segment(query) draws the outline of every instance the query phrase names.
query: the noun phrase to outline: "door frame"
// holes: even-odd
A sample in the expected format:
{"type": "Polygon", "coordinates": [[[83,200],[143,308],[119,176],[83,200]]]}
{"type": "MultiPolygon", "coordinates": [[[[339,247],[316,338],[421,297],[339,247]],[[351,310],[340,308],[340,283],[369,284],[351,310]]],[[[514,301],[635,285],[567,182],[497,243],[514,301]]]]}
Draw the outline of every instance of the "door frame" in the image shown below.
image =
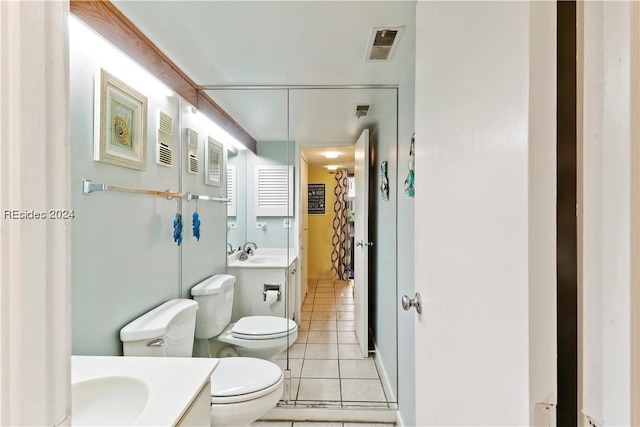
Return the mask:
{"type": "Polygon", "coordinates": [[[356,192],[354,210],[356,217],[354,235],[354,243],[356,247],[354,251],[354,328],[362,354],[363,359],[367,357],[370,337],[369,310],[370,306],[369,293],[369,255],[370,245],[369,220],[370,198],[369,190],[370,186],[370,129],[364,129],[356,142],[355,157],[354,161],[355,165],[354,169],[356,192]],[[358,173],[358,146],[362,142],[363,159],[361,167],[363,172],[358,173]],[[358,205],[362,208],[363,212],[358,212],[358,205]],[[361,261],[364,267],[360,267],[357,261],[361,261]],[[364,183],[358,181],[359,177],[364,179],[364,183]],[[362,194],[358,195],[360,189],[363,189],[362,194]],[[360,239],[361,246],[358,246],[358,239],[360,239]],[[364,280],[357,276],[365,276],[364,280]],[[360,284],[362,289],[357,289],[360,284]]]}

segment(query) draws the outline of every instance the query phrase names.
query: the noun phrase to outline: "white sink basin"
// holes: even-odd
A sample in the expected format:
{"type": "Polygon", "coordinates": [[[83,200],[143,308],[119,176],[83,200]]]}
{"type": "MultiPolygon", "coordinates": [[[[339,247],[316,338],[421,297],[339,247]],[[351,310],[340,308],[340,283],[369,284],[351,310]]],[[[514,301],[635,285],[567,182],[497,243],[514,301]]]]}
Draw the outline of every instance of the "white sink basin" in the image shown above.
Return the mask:
{"type": "Polygon", "coordinates": [[[247,259],[246,263],[247,262],[254,264],[272,264],[278,261],[277,257],[267,256],[255,256],[247,259]]]}
{"type": "Polygon", "coordinates": [[[145,383],[135,378],[123,376],[109,376],[87,380],[72,384],[72,425],[93,426],[119,426],[132,425],[146,406],[149,395],[149,389],[145,383]]]}

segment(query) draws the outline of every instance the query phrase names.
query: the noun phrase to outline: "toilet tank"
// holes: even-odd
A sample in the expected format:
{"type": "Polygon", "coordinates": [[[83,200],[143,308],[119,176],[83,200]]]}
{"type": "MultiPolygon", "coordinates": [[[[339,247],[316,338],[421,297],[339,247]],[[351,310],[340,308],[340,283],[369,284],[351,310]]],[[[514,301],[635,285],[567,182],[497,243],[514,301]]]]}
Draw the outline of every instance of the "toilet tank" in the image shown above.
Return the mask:
{"type": "Polygon", "coordinates": [[[208,339],[216,336],[220,334],[230,322],[232,313],[235,276],[224,274],[209,277],[191,288],[191,294],[200,307],[196,316],[195,337],[198,339],[208,339]]]}
{"type": "Polygon", "coordinates": [[[193,348],[196,313],[198,309],[198,305],[195,301],[187,299],[175,299],[166,302],[146,313],[128,324],[120,330],[120,338],[123,343],[123,350],[124,356],[148,356],[171,357],[191,357],[193,348]]]}

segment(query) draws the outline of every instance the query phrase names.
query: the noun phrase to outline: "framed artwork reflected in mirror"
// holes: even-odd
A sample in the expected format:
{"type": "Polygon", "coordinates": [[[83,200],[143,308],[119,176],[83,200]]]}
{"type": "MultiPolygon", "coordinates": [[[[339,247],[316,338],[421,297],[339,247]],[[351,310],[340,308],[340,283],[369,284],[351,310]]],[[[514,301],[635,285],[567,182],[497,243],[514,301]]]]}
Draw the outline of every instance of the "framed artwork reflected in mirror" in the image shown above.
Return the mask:
{"type": "Polygon", "coordinates": [[[223,183],[223,178],[225,173],[224,168],[224,146],[213,138],[209,136],[207,139],[207,144],[205,148],[205,184],[210,186],[221,187],[223,183]]]}

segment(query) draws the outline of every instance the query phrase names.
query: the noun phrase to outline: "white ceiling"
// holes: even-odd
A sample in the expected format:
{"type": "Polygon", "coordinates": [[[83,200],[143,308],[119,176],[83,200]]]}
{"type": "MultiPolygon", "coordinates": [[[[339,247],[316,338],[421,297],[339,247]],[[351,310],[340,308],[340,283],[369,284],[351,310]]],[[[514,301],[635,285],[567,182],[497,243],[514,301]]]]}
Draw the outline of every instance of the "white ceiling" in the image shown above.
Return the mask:
{"type": "Polygon", "coordinates": [[[210,96],[246,130],[254,136],[259,135],[258,141],[288,141],[287,129],[289,129],[289,140],[295,140],[304,145],[335,145],[352,144],[365,127],[373,127],[386,108],[394,108],[395,89],[293,89],[288,94],[286,90],[229,90],[207,91],[210,96]],[[355,109],[357,104],[371,105],[368,116],[359,118],[355,117],[355,109]],[[287,116],[287,102],[290,107],[291,114],[287,116]]]}
{"type": "MultiPolygon", "coordinates": [[[[369,85],[374,84],[397,85],[412,62],[415,42],[415,1],[140,1],[112,0],[115,5],[173,61],[199,85],[369,85]],[[371,27],[403,25],[405,28],[391,61],[365,61],[364,56],[371,27]]],[[[387,103],[395,101],[395,91],[390,89],[314,90],[292,90],[288,99],[291,116],[287,117],[287,90],[254,91],[207,91],[210,96],[260,142],[290,139],[313,145],[354,143],[364,126],[372,127],[387,103]],[[358,120],[353,115],[357,103],[372,103],[371,117],[358,120]]]]}
{"type": "Polygon", "coordinates": [[[301,152],[311,167],[325,167],[329,165],[332,165],[353,171],[355,164],[355,146],[341,146],[337,147],[304,147],[301,152]],[[338,158],[330,159],[325,157],[325,152],[334,152],[338,154],[338,158]]]}

